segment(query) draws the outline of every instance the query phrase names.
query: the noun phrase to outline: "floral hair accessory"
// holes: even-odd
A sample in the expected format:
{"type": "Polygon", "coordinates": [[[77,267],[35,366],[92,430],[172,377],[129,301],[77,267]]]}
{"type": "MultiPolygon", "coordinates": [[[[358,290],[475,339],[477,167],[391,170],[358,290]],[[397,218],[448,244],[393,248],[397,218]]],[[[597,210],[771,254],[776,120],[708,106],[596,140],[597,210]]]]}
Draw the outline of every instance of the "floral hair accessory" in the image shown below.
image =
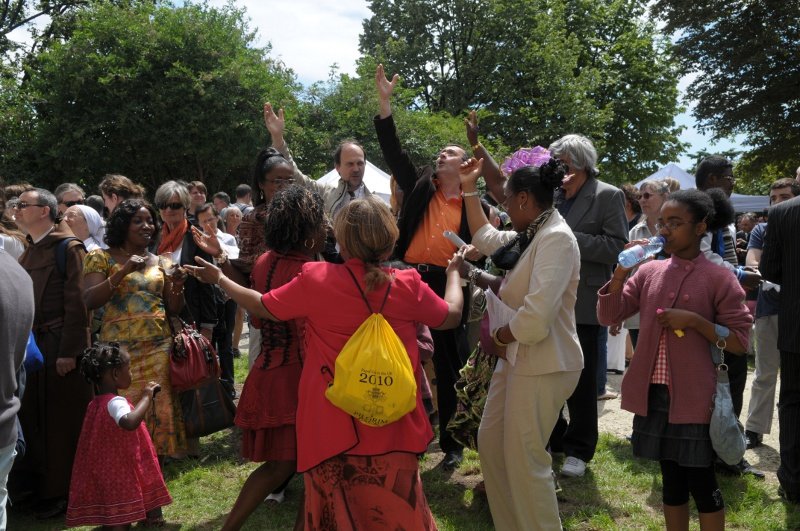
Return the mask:
{"type": "Polygon", "coordinates": [[[544,165],[550,160],[551,156],[550,152],[545,148],[541,146],[537,146],[533,148],[522,148],[518,150],[510,157],[505,160],[501,166],[501,169],[505,175],[509,175],[519,168],[527,166],[533,166],[538,167],[544,165]]]}

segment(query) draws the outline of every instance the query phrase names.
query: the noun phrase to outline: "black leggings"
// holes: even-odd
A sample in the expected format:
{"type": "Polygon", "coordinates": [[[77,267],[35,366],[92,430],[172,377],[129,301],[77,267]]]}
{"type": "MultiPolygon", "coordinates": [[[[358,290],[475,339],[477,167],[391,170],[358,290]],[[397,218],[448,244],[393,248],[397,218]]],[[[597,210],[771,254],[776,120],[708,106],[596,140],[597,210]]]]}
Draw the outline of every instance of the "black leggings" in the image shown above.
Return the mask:
{"type": "Polygon", "coordinates": [[[680,506],[688,503],[690,492],[694,499],[699,513],[712,513],[724,509],[724,504],[721,492],[717,483],[713,465],[701,468],[682,466],[673,461],[660,460],[663,486],[663,493],[662,500],[665,506],[680,506]]]}

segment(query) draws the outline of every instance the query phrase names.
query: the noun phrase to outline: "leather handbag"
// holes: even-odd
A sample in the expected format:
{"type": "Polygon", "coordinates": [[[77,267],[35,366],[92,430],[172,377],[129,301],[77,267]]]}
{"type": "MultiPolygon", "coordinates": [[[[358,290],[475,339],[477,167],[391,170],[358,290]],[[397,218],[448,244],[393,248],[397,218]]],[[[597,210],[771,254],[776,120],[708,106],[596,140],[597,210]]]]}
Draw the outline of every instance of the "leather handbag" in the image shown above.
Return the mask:
{"type": "Polygon", "coordinates": [[[229,391],[217,377],[197,388],[182,392],[180,398],[186,434],[187,438],[195,438],[209,435],[233,426],[236,412],[236,407],[229,391]]]}
{"type": "Polygon", "coordinates": [[[717,380],[712,414],[709,427],[709,433],[713,449],[721,460],[729,465],[737,465],[742,459],[746,449],[746,440],[743,428],[735,414],[731,395],[727,365],[724,362],[724,338],[721,345],[719,341],[711,347],[713,360],[716,365],[717,380]]]}
{"type": "Polygon", "coordinates": [[[213,379],[218,379],[221,373],[218,356],[211,342],[202,335],[191,325],[181,320],[177,320],[180,324],[180,329],[174,334],[170,358],[170,379],[172,387],[177,391],[181,391],[196,388],[213,379]]]}

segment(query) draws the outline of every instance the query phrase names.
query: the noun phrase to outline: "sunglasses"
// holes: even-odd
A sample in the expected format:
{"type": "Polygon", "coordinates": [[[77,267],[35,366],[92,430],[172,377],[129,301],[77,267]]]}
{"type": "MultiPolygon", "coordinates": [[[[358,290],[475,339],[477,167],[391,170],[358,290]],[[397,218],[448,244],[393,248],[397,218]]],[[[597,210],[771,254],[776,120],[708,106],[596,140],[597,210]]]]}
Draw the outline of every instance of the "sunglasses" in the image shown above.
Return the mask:
{"type": "Polygon", "coordinates": [[[63,204],[68,208],[75,205],[82,205],[84,204],[84,200],[77,200],[73,201],[68,201],[60,203],[63,204]]]}
{"type": "Polygon", "coordinates": [[[174,210],[179,210],[184,208],[184,204],[177,202],[173,202],[175,203],[164,203],[157,206],[161,210],[169,209],[174,210]]]}
{"type": "Polygon", "coordinates": [[[22,210],[31,206],[44,207],[48,205],[36,204],[32,204],[21,201],[12,205],[12,208],[19,210],[22,210]]]}

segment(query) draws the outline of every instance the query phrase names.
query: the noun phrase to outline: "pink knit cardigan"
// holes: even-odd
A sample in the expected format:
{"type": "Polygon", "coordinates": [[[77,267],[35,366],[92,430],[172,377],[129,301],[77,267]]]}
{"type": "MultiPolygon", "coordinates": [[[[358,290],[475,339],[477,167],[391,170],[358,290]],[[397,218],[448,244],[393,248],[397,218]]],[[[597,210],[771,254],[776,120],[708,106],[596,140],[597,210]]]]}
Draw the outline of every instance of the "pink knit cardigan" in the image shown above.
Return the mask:
{"type": "MultiPolygon", "coordinates": [[[[659,338],[663,327],[656,321],[657,309],[677,308],[695,312],[713,322],[726,326],[744,345],[748,344],[752,319],[743,302],[744,292],[731,272],[721,266],[713,264],[701,254],[692,260],[686,260],[675,257],[643,264],[626,282],[622,290],[612,294],[608,293],[609,282],[599,290],[597,313],[600,324],[606,326],[617,323],[638,312],[641,316],[640,332],[634,356],[622,382],[622,408],[639,415],[647,415],[649,382],[655,363],[659,338]]],[[[686,329],[684,337],[679,337],[670,330],[666,335],[668,364],[671,376],[669,422],[674,424],[695,423],[709,423],[715,384],[715,370],[712,362],[709,341],[694,329],[686,329]]]]}

